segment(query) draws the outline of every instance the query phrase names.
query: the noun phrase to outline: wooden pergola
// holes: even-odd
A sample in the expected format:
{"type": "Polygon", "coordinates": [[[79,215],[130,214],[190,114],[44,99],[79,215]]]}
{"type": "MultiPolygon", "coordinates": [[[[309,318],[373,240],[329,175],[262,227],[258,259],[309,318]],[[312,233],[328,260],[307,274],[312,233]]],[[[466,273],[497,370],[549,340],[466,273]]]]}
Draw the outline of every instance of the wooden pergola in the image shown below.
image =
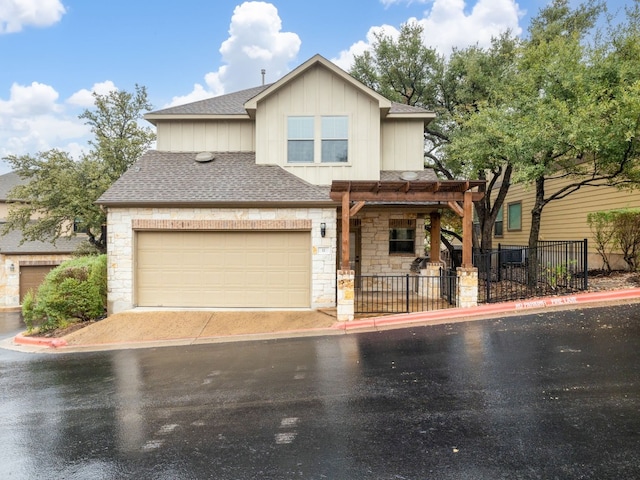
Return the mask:
{"type": "MultiPolygon", "coordinates": [[[[472,267],[472,254],[473,202],[483,198],[485,193],[471,190],[483,186],[486,181],[460,181],[456,180],[440,181],[429,181],[419,180],[413,181],[395,180],[393,181],[332,181],[330,196],[333,201],[341,202],[342,208],[341,222],[342,226],[341,251],[341,270],[349,270],[349,240],[350,218],[355,215],[369,202],[383,203],[388,202],[407,204],[416,203],[433,202],[451,209],[462,218],[463,229],[462,262],[462,267],[472,267]]],[[[436,214],[431,216],[431,258],[439,258],[440,238],[440,216],[436,214]]]]}

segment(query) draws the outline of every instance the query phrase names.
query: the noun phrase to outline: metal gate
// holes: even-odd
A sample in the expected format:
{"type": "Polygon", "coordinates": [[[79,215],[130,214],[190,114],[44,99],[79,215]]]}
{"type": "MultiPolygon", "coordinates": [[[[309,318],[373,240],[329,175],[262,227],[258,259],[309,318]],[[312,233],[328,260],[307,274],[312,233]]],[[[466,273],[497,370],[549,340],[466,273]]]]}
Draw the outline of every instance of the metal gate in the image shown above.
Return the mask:
{"type": "Polygon", "coordinates": [[[355,277],[355,302],[354,309],[356,314],[385,314],[408,313],[444,309],[456,306],[456,286],[457,278],[455,272],[441,268],[439,276],[431,276],[410,274],[400,275],[360,275],[355,277]]]}

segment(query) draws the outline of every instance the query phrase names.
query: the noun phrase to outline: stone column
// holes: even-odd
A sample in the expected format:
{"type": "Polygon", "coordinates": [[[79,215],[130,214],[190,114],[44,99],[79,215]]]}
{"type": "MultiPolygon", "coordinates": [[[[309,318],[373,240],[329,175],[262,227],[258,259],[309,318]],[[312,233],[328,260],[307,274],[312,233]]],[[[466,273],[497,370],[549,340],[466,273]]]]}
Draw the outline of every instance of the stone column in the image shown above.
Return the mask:
{"type": "Polygon", "coordinates": [[[421,269],[420,273],[422,277],[422,287],[419,295],[426,298],[437,301],[441,297],[440,270],[443,266],[443,264],[439,262],[427,262],[424,269],[421,269]]]}
{"type": "Polygon", "coordinates": [[[463,267],[457,267],[457,289],[456,296],[457,306],[464,308],[473,307],[478,305],[478,269],[474,267],[463,267]]]}
{"type": "Polygon", "coordinates": [[[354,320],[355,304],[355,292],[354,287],[355,271],[351,270],[337,270],[337,321],[350,321],[354,320]]]}

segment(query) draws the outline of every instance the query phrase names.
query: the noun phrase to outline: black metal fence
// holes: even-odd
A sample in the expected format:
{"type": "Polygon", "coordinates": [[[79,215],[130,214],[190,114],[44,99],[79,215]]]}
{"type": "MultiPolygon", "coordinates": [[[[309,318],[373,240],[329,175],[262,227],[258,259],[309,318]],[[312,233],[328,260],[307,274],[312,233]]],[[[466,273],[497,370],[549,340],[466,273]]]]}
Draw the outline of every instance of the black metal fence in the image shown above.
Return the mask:
{"type": "Polygon", "coordinates": [[[428,276],[416,274],[394,275],[359,275],[355,277],[355,302],[354,309],[356,314],[384,314],[407,313],[442,309],[456,307],[456,291],[457,279],[455,271],[440,269],[440,275],[434,276],[428,276]]]}
{"type": "Polygon", "coordinates": [[[513,245],[498,245],[498,249],[487,252],[474,251],[473,260],[474,266],[478,269],[479,283],[478,302],[483,303],[491,303],[550,295],[564,295],[588,289],[587,239],[579,241],[539,241],[537,248],[513,245]]]}

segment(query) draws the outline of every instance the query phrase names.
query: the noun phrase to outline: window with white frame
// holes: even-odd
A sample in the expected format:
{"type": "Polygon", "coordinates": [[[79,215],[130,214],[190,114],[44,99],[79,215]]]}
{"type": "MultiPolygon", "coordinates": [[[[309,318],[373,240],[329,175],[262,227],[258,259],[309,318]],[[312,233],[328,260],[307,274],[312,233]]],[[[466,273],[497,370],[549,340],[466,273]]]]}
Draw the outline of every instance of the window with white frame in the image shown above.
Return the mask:
{"type": "Polygon", "coordinates": [[[346,116],[323,116],[321,119],[321,136],[322,140],[321,155],[321,163],[347,162],[348,158],[348,120],[346,116]]]}
{"type": "Polygon", "coordinates": [[[287,126],[288,136],[288,145],[287,158],[289,163],[314,163],[314,117],[310,116],[293,116],[288,118],[287,126]]]}
{"type": "Polygon", "coordinates": [[[348,116],[289,116],[287,120],[287,163],[346,163],[348,159],[348,116]]]}

